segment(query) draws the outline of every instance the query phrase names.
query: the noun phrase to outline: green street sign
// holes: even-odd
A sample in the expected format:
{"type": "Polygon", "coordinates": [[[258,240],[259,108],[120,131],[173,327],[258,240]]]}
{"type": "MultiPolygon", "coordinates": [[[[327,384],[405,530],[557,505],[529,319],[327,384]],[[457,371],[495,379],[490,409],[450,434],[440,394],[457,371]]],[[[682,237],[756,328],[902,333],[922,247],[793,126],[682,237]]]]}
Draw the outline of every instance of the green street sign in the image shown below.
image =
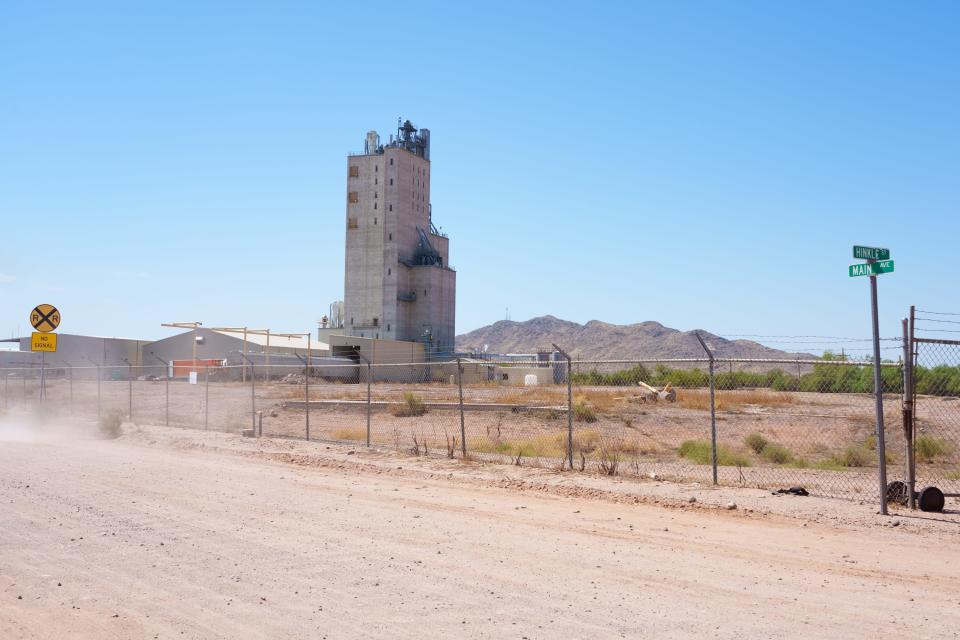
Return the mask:
{"type": "Polygon", "coordinates": [[[853,246],[853,258],[858,259],[883,260],[888,260],[890,257],[890,249],[861,246],[853,246]]]}
{"type": "Polygon", "coordinates": [[[860,263],[849,266],[849,277],[866,276],[872,276],[884,273],[894,272],[894,260],[884,260],[872,263],[860,263]]]}

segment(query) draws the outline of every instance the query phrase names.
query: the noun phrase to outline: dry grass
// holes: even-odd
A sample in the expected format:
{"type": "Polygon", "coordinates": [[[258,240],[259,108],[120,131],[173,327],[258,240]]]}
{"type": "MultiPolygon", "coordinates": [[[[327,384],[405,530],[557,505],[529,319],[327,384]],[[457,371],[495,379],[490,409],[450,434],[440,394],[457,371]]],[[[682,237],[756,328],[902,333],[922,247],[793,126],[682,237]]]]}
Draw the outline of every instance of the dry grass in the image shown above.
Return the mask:
{"type": "Polygon", "coordinates": [[[365,441],[366,437],[366,429],[361,427],[351,427],[349,428],[341,428],[333,430],[330,434],[332,439],[343,440],[361,440],[365,441]]]}
{"type": "MultiPolygon", "coordinates": [[[[736,411],[747,405],[752,405],[764,407],[775,407],[795,404],[795,399],[791,394],[762,389],[747,389],[749,390],[719,391],[715,392],[715,410],[720,411],[736,411]]],[[[693,410],[710,411],[709,391],[701,389],[689,390],[677,389],[677,405],[684,408],[693,410]]]]}
{"type": "MultiPolygon", "coordinates": [[[[534,458],[543,457],[564,458],[567,453],[567,435],[562,431],[537,437],[506,439],[501,439],[494,437],[468,438],[468,449],[483,453],[496,453],[515,457],[534,458]]],[[[636,439],[624,439],[603,434],[595,429],[574,430],[573,447],[574,455],[586,459],[610,459],[615,455],[619,461],[621,455],[637,456],[657,452],[656,446],[644,446],[636,439]]]]}

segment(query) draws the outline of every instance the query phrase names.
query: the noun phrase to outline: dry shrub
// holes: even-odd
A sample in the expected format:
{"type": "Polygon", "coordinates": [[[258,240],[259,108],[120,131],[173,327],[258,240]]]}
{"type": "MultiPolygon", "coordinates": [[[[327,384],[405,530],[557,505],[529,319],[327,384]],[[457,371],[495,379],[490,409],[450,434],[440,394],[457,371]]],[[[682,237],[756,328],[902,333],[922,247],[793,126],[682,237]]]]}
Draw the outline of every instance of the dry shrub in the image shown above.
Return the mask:
{"type": "Polygon", "coordinates": [[[757,454],[761,454],[768,444],[768,440],[761,434],[755,432],[750,434],[745,438],[744,443],[757,454]]]}
{"type": "Polygon", "coordinates": [[[782,445],[774,443],[769,443],[763,448],[762,453],[763,458],[769,462],[776,464],[786,464],[792,462],[794,458],[793,453],[787,448],[782,445]]]}
{"type": "Polygon", "coordinates": [[[952,444],[944,439],[926,435],[920,435],[915,440],[914,444],[917,459],[926,463],[932,462],[936,459],[948,456],[953,450],[952,444]]]}
{"type": "Polygon", "coordinates": [[[394,416],[399,417],[415,417],[427,414],[428,410],[421,397],[411,392],[404,392],[402,403],[393,407],[391,411],[394,416]]]}
{"type": "Polygon", "coordinates": [[[120,412],[112,411],[101,416],[98,424],[99,434],[101,438],[108,439],[116,439],[122,435],[122,417],[120,412]]]}
{"type": "Polygon", "coordinates": [[[617,439],[602,439],[599,446],[598,453],[598,469],[603,475],[613,476],[617,475],[619,465],[621,457],[621,442],[617,439]]]}
{"type": "Polygon", "coordinates": [[[589,405],[584,399],[579,399],[574,401],[572,409],[574,418],[577,421],[591,423],[597,421],[596,413],[591,405],[589,405]]]}
{"type": "Polygon", "coordinates": [[[331,438],[338,440],[366,440],[366,429],[359,427],[349,427],[347,428],[342,428],[336,429],[331,432],[331,438]]]}

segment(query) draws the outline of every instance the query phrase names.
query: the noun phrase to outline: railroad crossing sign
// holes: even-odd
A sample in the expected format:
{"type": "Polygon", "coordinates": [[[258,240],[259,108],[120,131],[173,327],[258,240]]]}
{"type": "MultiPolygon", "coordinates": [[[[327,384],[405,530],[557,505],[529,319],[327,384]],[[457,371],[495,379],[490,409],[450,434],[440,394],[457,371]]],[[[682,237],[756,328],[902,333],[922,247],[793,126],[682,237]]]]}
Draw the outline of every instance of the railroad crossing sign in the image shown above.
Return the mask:
{"type": "Polygon", "coordinates": [[[866,276],[873,276],[884,273],[894,272],[894,260],[883,260],[875,262],[860,263],[849,266],[849,277],[866,276]]]}
{"type": "Polygon", "coordinates": [[[31,351],[36,352],[56,352],[57,348],[57,334],[53,333],[46,333],[34,332],[32,333],[31,346],[31,351]]]}
{"type": "Polygon", "coordinates": [[[53,305],[45,304],[40,304],[31,311],[30,316],[30,324],[39,332],[45,333],[54,331],[60,323],[61,319],[60,313],[53,305]]]}

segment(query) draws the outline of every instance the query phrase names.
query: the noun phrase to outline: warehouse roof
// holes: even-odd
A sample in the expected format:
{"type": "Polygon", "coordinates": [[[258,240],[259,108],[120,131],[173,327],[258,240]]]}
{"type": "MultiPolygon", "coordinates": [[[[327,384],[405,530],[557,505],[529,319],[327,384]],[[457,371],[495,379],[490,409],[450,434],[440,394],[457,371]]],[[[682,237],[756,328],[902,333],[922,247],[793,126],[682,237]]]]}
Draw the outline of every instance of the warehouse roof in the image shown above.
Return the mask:
{"type": "MultiPolygon", "coordinates": [[[[267,347],[269,337],[269,347],[279,347],[295,349],[300,349],[306,351],[308,346],[306,334],[294,337],[281,336],[274,334],[269,335],[258,333],[253,333],[247,332],[246,337],[247,342],[258,346],[267,347]]],[[[243,340],[245,335],[243,331],[235,331],[215,330],[214,332],[218,334],[243,340]]],[[[311,341],[309,346],[314,350],[329,350],[329,345],[314,338],[311,341]]]]}

